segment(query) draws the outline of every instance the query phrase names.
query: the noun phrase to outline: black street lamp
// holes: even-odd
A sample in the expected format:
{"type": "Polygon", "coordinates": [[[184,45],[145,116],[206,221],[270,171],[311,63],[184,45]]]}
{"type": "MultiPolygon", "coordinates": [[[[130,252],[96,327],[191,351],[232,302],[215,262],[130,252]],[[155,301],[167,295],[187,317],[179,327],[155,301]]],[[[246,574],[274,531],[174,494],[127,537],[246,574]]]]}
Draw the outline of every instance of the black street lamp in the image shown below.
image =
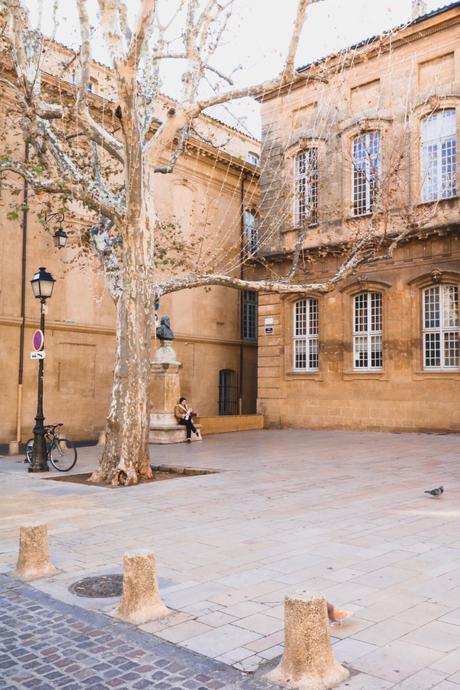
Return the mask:
{"type": "Polygon", "coordinates": [[[54,243],[57,248],[60,249],[65,247],[67,241],[68,235],[63,229],[61,225],[58,230],[56,230],[53,236],[54,243]]]}
{"type": "Polygon", "coordinates": [[[65,247],[68,238],[67,234],[63,228],[64,218],[64,212],[56,212],[45,215],[45,225],[52,219],[50,218],[58,217],[59,226],[52,236],[55,247],[61,249],[65,247]]]}
{"type": "MultiPolygon", "coordinates": [[[[39,358],[38,381],[38,387],[37,410],[33,432],[34,438],[32,458],[32,464],[29,468],[28,472],[42,472],[49,471],[47,456],[45,434],[43,408],[43,390],[44,358],[39,358]]],[[[46,300],[52,296],[55,280],[50,273],[46,271],[45,267],[40,267],[31,280],[32,289],[35,297],[40,300],[40,329],[44,335],[45,327],[46,300]]]]}

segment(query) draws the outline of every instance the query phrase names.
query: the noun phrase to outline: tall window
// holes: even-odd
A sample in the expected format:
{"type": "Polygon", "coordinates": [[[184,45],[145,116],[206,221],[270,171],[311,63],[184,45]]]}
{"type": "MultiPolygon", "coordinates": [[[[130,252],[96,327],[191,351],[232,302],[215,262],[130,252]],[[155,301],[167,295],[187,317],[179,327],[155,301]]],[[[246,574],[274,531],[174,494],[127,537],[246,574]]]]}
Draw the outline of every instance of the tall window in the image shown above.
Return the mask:
{"type": "Polygon", "coordinates": [[[298,153],[295,160],[295,223],[299,226],[305,223],[309,225],[318,223],[318,148],[310,148],[298,153]]]}
{"type": "Polygon", "coordinates": [[[241,296],[241,300],[242,308],[241,313],[242,317],[241,330],[242,339],[251,340],[256,339],[257,335],[257,292],[249,290],[243,290],[241,296]]]}
{"type": "Polygon", "coordinates": [[[359,216],[372,213],[378,188],[381,166],[380,135],[380,131],[371,131],[355,137],[352,144],[352,159],[353,167],[352,190],[353,216],[359,216]]]}
{"type": "Polygon", "coordinates": [[[245,245],[246,251],[253,254],[257,253],[258,247],[258,234],[257,219],[256,214],[254,210],[246,210],[244,214],[244,223],[245,245]]]}
{"type": "Polygon", "coordinates": [[[459,362],[458,319],[458,287],[451,285],[430,286],[423,291],[423,328],[424,350],[424,369],[447,369],[458,368],[459,362]]]}
{"type": "Polygon", "coordinates": [[[238,414],[238,398],[237,375],[235,371],[230,369],[223,369],[219,371],[219,394],[218,403],[219,415],[234,415],[238,414]]]}
{"type": "Polygon", "coordinates": [[[319,343],[318,336],[318,300],[311,298],[297,301],[294,306],[294,369],[298,370],[317,371],[319,367],[318,347],[319,343]]]}
{"type": "Polygon", "coordinates": [[[353,353],[354,369],[359,370],[381,370],[383,366],[382,329],[382,294],[378,292],[366,292],[355,295],[354,302],[353,343],[353,353]]]}
{"type": "Polygon", "coordinates": [[[421,134],[422,138],[422,201],[431,201],[448,198],[456,195],[456,112],[453,108],[439,111],[425,118],[422,122],[421,134]]]}

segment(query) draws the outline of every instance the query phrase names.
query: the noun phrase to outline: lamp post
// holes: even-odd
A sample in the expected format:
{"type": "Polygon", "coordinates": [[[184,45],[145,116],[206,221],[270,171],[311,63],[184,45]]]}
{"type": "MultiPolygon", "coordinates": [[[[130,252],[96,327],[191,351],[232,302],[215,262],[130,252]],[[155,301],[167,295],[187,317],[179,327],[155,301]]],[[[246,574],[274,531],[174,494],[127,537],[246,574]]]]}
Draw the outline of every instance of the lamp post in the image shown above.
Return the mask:
{"type": "MultiPolygon", "coordinates": [[[[33,432],[34,438],[32,460],[32,464],[29,468],[29,472],[42,472],[49,471],[47,456],[45,434],[43,408],[43,388],[44,360],[39,358],[37,410],[33,432]]],[[[40,267],[31,280],[31,285],[35,298],[40,299],[40,329],[44,335],[45,330],[46,300],[52,296],[55,280],[45,267],[40,267]]]]}
{"type": "Polygon", "coordinates": [[[51,219],[57,217],[59,225],[58,229],[52,234],[54,245],[59,249],[63,249],[66,245],[67,240],[68,236],[63,228],[64,218],[64,212],[56,212],[45,215],[45,224],[48,224],[51,219]]]}

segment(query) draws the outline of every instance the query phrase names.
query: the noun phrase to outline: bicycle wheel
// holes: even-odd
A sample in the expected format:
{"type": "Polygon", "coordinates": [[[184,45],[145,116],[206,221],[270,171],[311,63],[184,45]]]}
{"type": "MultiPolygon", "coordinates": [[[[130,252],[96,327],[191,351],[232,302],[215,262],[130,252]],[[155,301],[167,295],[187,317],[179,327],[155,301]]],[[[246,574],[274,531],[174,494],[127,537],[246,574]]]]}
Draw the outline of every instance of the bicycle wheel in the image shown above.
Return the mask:
{"type": "Polygon", "coordinates": [[[33,437],[27,441],[25,449],[26,459],[27,462],[31,465],[32,465],[33,448],[34,441],[33,437]]]}
{"type": "Polygon", "coordinates": [[[73,444],[69,440],[61,438],[56,438],[53,443],[50,449],[49,456],[51,463],[56,470],[63,472],[71,470],[77,462],[77,451],[73,444]]]}

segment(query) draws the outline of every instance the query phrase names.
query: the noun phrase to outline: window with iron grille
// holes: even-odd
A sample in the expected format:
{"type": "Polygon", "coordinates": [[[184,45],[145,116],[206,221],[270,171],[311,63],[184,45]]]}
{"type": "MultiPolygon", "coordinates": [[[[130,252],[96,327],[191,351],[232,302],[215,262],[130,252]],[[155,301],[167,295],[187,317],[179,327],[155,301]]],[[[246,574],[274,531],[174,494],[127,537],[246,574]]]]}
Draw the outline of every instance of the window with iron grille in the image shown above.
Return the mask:
{"type": "Polygon", "coordinates": [[[246,251],[252,254],[257,253],[258,247],[258,235],[257,218],[256,214],[254,210],[246,210],[244,214],[244,224],[245,246],[246,251]]]}
{"type": "Polygon", "coordinates": [[[430,286],[423,291],[423,333],[424,369],[458,369],[459,361],[458,316],[458,287],[453,285],[442,285],[440,286],[430,286]]]}
{"type": "Polygon", "coordinates": [[[360,371],[367,370],[383,370],[382,323],[382,294],[379,292],[364,292],[355,296],[354,301],[353,328],[353,368],[360,371]]]}
{"type": "Polygon", "coordinates": [[[300,226],[304,224],[313,225],[318,222],[318,148],[309,148],[298,153],[295,159],[295,222],[296,226],[300,226]]]}
{"type": "Polygon", "coordinates": [[[421,154],[422,166],[422,201],[431,201],[453,197],[456,193],[456,111],[452,109],[446,109],[433,114],[423,119],[421,128],[422,148],[421,154]]]}
{"type": "Polygon", "coordinates": [[[310,298],[297,301],[294,305],[294,339],[293,346],[294,370],[318,371],[319,367],[319,346],[318,323],[318,299],[310,298]]]}
{"type": "Polygon", "coordinates": [[[241,312],[242,316],[241,331],[241,338],[247,340],[254,340],[257,336],[257,294],[255,291],[243,290],[241,296],[242,309],[241,312]]]}
{"type": "Polygon", "coordinates": [[[378,185],[381,167],[380,142],[380,131],[372,131],[359,135],[353,139],[352,148],[353,175],[352,180],[352,200],[353,216],[359,216],[368,214],[373,212],[376,194],[378,190],[378,185]]]}

